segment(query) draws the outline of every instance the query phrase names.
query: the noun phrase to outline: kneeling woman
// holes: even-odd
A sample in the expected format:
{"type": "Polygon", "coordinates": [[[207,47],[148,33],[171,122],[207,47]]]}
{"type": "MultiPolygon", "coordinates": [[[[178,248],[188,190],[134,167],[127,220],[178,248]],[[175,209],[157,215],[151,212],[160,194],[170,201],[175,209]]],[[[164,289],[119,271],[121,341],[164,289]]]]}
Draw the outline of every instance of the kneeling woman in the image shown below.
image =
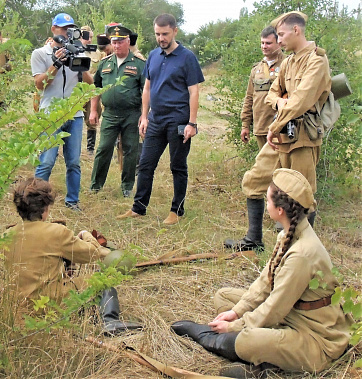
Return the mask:
{"type": "MultiPolygon", "coordinates": [[[[77,236],[64,225],[46,222],[50,208],[53,204],[55,199],[54,191],[48,182],[38,178],[30,178],[19,183],[14,191],[14,202],[22,221],[8,231],[10,239],[8,246],[4,253],[5,257],[5,263],[9,277],[11,288],[19,300],[27,305],[32,304],[27,300],[37,298],[41,295],[46,296],[58,302],[67,295],[70,290],[81,290],[86,287],[85,276],[70,277],[65,274],[64,259],[74,263],[86,264],[107,256],[109,250],[101,246],[93,236],[88,231],[81,231],[77,236]]],[[[140,328],[139,324],[119,322],[119,305],[117,293],[113,287],[104,291],[100,303],[100,310],[104,324],[104,334],[109,335],[129,329],[140,328]]]]}
{"type": "Polygon", "coordinates": [[[340,357],[348,346],[351,318],[345,315],[339,305],[331,305],[331,297],[338,283],[331,271],[332,267],[330,256],[309,224],[306,216],[314,201],[312,189],[306,179],[299,172],[288,169],[277,169],[273,176],[273,181],[267,192],[267,208],[271,218],[281,223],[284,229],[278,236],[278,240],[271,258],[262,272],[247,291],[231,288],[220,289],[216,294],[214,300],[218,316],[206,326],[187,321],[180,321],[173,324],[172,329],[179,335],[187,335],[209,350],[233,361],[240,361],[247,365],[235,365],[228,370],[224,370],[223,375],[237,375],[234,370],[245,371],[234,377],[248,377],[246,371],[257,374],[264,368],[272,365],[284,370],[318,372],[326,368],[335,359],[340,357]],[[313,291],[309,286],[309,281],[317,276],[317,272],[323,272],[323,285],[313,291]]]}

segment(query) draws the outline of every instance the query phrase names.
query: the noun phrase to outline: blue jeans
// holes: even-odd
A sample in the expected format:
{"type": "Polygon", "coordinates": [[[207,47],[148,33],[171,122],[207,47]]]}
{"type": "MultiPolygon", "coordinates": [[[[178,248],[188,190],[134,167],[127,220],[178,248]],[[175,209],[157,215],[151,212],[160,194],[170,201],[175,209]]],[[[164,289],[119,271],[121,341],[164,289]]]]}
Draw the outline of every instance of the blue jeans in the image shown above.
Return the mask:
{"type": "MultiPolygon", "coordinates": [[[[63,152],[66,166],[66,179],[67,193],[64,202],[75,203],[79,202],[80,181],[81,177],[80,160],[81,146],[82,139],[83,117],[76,117],[72,120],[69,120],[60,127],[54,134],[55,135],[62,131],[72,134],[68,137],[64,138],[63,152]]],[[[57,146],[41,153],[39,159],[41,163],[36,168],[34,176],[48,181],[58,155],[58,151],[59,147],[57,146]]]]}
{"type": "Polygon", "coordinates": [[[184,213],[184,203],[186,194],[188,177],[187,160],[191,145],[191,138],[183,144],[183,137],[178,135],[178,131],[177,124],[168,124],[164,126],[157,125],[149,122],[141,154],[137,182],[137,191],[135,195],[132,210],[137,213],[142,215],[146,214],[146,209],[149,203],[153,184],[154,172],[158,164],[160,158],[169,143],[170,161],[170,168],[173,176],[174,196],[172,202],[171,211],[181,217],[184,213]]]}

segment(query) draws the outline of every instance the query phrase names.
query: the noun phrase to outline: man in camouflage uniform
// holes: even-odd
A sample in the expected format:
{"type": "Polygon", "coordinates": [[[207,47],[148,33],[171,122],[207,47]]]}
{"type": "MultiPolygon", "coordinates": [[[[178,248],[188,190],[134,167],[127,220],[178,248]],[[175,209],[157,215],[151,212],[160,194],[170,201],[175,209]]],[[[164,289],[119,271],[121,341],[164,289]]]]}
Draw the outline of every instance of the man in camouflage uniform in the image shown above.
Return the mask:
{"type": "Polygon", "coordinates": [[[253,125],[253,133],[256,137],[259,150],[265,145],[268,131],[268,126],[272,123],[275,112],[270,106],[266,105],[264,101],[273,82],[278,75],[281,63],[285,57],[278,43],[278,37],[274,28],[270,26],[261,31],[261,48],[264,58],[252,68],[242,110],[241,117],[242,122],[241,139],[244,143],[248,143],[250,136],[250,126],[253,125]]]}
{"type": "MultiPolygon", "coordinates": [[[[142,92],[145,80],[142,74],[144,66],[144,61],[136,57],[129,51],[131,30],[117,24],[108,28],[109,37],[114,51],[112,55],[103,59],[99,65],[94,77],[95,85],[99,87],[115,83],[118,78],[123,76],[127,77],[121,85],[114,86],[101,96],[104,107],[100,141],[95,157],[91,180],[91,190],[96,191],[100,190],[105,183],[113,153],[113,148],[119,133],[121,133],[123,157],[122,184],[121,186],[124,197],[130,197],[135,180],[136,163],[139,137],[138,128],[138,122],[141,114],[142,92]]],[[[90,122],[98,125],[98,116],[96,109],[101,97],[97,96],[91,100],[91,107],[90,122]]]]}

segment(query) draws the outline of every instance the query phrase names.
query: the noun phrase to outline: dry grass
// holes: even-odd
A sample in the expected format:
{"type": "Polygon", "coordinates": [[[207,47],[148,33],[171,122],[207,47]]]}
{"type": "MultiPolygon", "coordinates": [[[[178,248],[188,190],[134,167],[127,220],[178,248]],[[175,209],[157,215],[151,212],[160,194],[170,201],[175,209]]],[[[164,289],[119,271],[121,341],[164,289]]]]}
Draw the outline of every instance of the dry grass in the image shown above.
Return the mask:
{"type": "MultiPolygon", "coordinates": [[[[59,158],[51,179],[59,195],[51,213],[51,219],[66,219],[68,227],[76,231],[96,228],[122,249],[127,249],[131,243],[142,248],[143,253],[138,255],[138,260],[151,260],[168,253],[176,256],[206,252],[224,252],[222,242],[225,237],[242,237],[247,230],[245,198],[240,189],[242,174],[247,169],[231,147],[226,145],[223,138],[226,126],[225,120],[218,118],[205,108],[212,109],[212,103],[205,98],[211,88],[204,85],[201,96],[202,108],[200,112],[200,134],[194,139],[189,159],[189,186],[186,204],[186,214],[177,225],[165,228],[162,223],[169,211],[172,195],[172,179],[168,166],[168,153],[163,157],[156,172],[153,192],[147,216],[143,218],[119,221],[114,217],[132,206],[132,200],[122,198],[120,187],[120,174],[115,160],[112,164],[104,190],[92,195],[88,190],[93,163],[84,156],[82,163],[81,213],[74,213],[63,206],[65,187],[63,158],[59,158]]],[[[205,323],[214,317],[213,296],[217,289],[226,286],[237,286],[246,287],[256,278],[276,239],[273,223],[266,214],[264,225],[267,250],[259,265],[245,258],[236,258],[232,260],[209,260],[166,266],[157,266],[139,271],[132,281],[122,283],[118,289],[123,319],[138,319],[144,324],[144,331],[120,336],[110,341],[117,347],[124,343],[162,362],[188,370],[216,376],[225,360],[207,352],[193,341],[176,336],[170,330],[170,323],[184,318],[205,323]]],[[[163,377],[132,361],[124,355],[97,348],[84,341],[85,334],[98,336],[99,328],[86,319],[74,319],[80,328],[75,332],[60,331],[32,336],[6,348],[0,355],[3,361],[6,354],[9,359],[4,368],[0,368],[0,376],[14,378],[24,377],[39,378],[159,378],[163,377]]],[[[342,224],[325,222],[318,216],[316,230],[331,253],[333,262],[341,268],[346,284],[352,284],[361,289],[361,263],[360,259],[361,237],[357,235],[356,219],[361,219],[359,204],[355,200],[347,211],[343,202],[331,209],[325,207],[321,211],[333,216],[348,213],[342,224]]],[[[270,374],[269,378],[311,378],[317,377],[340,378],[355,378],[360,374],[352,368],[356,353],[355,349],[348,354],[330,370],[318,376],[298,374],[270,374]]],[[[4,230],[5,226],[19,221],[10,200],[10,193],[1,203],[0,230],[4,230]]],[[[2,296],[0,315],[1,329],[11,324],[11,307],[2,296]]],[[[24,168],[18,175],[25,177],[33,174],[33,168],[24,168]]],[[[9,331],[5,340],[20,336],[18,332],[9,331]]]]}

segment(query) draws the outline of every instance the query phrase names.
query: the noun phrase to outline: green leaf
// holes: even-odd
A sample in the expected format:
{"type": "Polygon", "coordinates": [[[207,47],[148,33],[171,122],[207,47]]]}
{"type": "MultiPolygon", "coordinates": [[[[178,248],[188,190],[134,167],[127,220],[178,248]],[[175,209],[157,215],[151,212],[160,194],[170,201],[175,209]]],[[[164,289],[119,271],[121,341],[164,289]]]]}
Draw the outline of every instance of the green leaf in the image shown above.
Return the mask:
{"type": "Polygon", "coordinates": [[[343,305],[343,310],[346,314],[352,312],[352,311],[354,304],[352,300],[346,300],[343,305]]]}
{"type": "Polygon", "coordinates": [[[313,290],[317,289],[319,286],[319,280],[317,278],[313,278],[309,283],[309,288],[313,290]]]}
{"type": "Polygon", "coordinates": [[[362,368],[362,358],[358,359],[354,364],[353,367],[356,368],[362,368]]]}
{"type": "Polygon", "coordinates": [[[332,295],[331,302],[332,305],[336,305],[340,303],[342,296],[342,291],[340,287],[338,287],[335,289],[335,293],[332,295]]]}
{"type": "Polygon", "coordinates": [[[346,123],[349,124],[353,124],[359,121],[360,121],[360,116],[355,114],[352,114],[347,118],[346,123]]]}
{"type": "Polygon", "coordinates": [[[362,315],[362,303],[358,302],[360,303],[354,304],[354,306],[352,308],[352,314],[355,320],[357,320],[361,319],[362,315]]]}
{"type": "Polygon", "coordinates": [[[323,271],[317,271],[316,274],[317,275],[321,278],[323,279],[325,274],[324,273],[323,271]]]}

